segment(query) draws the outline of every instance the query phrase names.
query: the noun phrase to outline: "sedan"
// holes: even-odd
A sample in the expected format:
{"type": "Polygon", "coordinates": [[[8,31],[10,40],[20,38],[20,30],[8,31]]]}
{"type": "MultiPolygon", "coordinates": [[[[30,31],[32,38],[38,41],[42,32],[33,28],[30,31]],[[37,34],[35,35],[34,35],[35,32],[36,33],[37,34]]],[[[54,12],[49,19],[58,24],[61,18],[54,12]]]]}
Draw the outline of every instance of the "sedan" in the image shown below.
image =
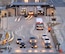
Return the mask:
{"type": "Polygon", "coordinates": [[[37,43],[37,39],[34,37],[30,37],[29,42],[30,43],[37,43]]]}

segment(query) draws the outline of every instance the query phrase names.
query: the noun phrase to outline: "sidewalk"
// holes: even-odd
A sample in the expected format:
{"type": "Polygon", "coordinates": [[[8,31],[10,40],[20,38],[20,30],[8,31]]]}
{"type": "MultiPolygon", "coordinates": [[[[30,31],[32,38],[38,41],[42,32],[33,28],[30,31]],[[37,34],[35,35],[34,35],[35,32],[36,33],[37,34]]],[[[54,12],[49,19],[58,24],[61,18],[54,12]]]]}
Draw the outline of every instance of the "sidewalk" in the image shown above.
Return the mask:
{"type": "Polygon", "coordinates": [[[61,48],[64,54],[65,52],[65,41],[64,43],[65,39],[64,37],[65,33],[61,28],[60,30],[57,26],[53,28],[56,35],[57,39],[60,44],[60,50],[61,48]],[[54,28],[55,28],[55,29],[54,30],[54,28]]]}

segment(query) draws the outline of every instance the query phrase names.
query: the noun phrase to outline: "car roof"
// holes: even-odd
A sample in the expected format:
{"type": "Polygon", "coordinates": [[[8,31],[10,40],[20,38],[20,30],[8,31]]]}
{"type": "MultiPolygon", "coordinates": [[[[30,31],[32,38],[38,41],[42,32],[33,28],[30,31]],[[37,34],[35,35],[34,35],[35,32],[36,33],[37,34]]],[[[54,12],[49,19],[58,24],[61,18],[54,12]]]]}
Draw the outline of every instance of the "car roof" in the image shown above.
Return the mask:
{"type": "Polygon", "coordinates": [[[48,36],[46,35],[41,35],[44,36],[48,36]]]}
{"type": "Polygon", "coordinates": [[[30,39],[37,39],[34,37],[30,37],[30,39]]]}
{"type": "Polygon", "coordinates": [[[23,45],[25,45],[25,43],[23,42],[20,43],[23,45]]]}

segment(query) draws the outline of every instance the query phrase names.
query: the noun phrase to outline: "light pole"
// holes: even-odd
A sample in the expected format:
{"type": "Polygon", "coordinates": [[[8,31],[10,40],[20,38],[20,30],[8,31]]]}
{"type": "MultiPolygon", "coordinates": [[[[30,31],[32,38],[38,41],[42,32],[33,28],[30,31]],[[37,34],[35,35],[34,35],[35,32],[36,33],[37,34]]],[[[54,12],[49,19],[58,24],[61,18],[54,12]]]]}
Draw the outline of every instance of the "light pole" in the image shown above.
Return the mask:
{"type": "Polygon", "coordinates": [[[50,7],[49,9],[49,24],[50,22],[50,7]]]}
{"type": "Polygon", "coordinates": [[[7,26],[6,30],[8,30],[8,10],[6,15],[7,19],[7,26]]]}

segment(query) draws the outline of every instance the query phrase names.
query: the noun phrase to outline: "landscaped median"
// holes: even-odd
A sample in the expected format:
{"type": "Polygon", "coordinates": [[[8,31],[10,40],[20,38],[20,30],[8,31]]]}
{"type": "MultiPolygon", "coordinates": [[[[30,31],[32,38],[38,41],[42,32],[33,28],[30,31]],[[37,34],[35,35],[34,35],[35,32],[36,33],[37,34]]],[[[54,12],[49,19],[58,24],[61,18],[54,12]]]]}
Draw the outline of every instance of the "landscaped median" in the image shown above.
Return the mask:
{"type": "Polygon", "coordinates": [[[11,43],[9,42],[13,41],[14,37],[14,33],[12,32],[6,32],[5,37],[6,38],[2,41],[0,41],[0,44],[5,45],[7,43],[11,43]]]}

